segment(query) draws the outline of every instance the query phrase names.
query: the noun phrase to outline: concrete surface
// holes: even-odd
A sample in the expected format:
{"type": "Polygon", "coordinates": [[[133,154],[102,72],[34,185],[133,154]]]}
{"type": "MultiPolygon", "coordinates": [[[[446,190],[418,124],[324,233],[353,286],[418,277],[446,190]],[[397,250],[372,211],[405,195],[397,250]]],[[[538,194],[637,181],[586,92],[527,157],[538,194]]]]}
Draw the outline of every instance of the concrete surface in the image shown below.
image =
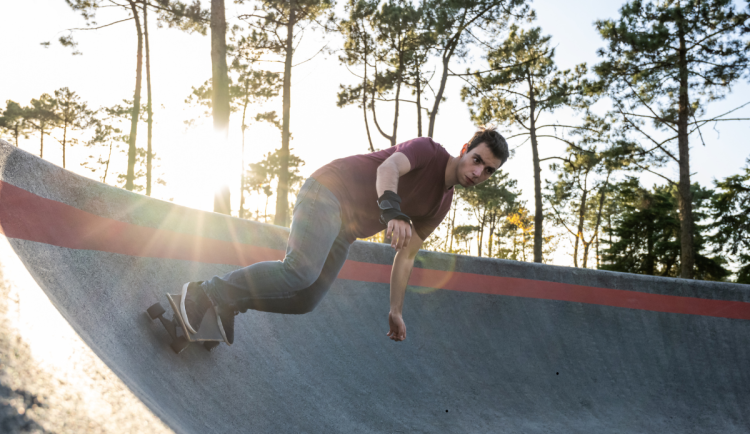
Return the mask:
{"type": "Polygon", "coordinates": [[[750,399],[750,286],[660,278],[425,252],[420,253],[405,303],[408,340],[398,344],[387,339],[388,275],[393,254],[387,246],[357,242],[339,279],[315,312],[297,317],[251,311],[237,318],[236,344],[209,353],[196,344],[178,356],[169,349],[166,331],[143,312],[153,303],[188,280],[204,279],[256,261],[281,258],[287,233],[284,229],[189,209],[137,195],[82,178],[5,143],[0,143],[0,232],[12,253],[81,338],[142,402],[176,432],[363,433],[557,433],[561,432],[660,433],[748,432],[750,399]]]}

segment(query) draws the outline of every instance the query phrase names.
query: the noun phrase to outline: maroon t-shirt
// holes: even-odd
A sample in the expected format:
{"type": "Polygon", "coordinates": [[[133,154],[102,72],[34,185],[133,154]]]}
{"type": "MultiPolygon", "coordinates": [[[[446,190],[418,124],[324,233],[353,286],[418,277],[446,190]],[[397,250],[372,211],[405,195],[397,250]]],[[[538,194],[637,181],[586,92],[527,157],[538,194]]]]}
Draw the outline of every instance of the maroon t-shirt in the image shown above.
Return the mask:
{"type": "Polygon", "coordinates": [[[314,172],[311,176],[325,186],[336,196],[342,206],[342,219],[350,240],[371,236],[387,228],[379,221],[380,213],[377,202],[378,198],[376,188],[377,168],[395,152],[402,152],[411,163],[411,170],[399,179],[397,192],[402,199],[401,210],[412,219],[415,232],[423,241],[436,229],[450,209],[454,188],[445,189],[445,171],[450,155],[443,147],[426,137],[411,140],[378,152],[352,156],[335,160],[314,172]]]}

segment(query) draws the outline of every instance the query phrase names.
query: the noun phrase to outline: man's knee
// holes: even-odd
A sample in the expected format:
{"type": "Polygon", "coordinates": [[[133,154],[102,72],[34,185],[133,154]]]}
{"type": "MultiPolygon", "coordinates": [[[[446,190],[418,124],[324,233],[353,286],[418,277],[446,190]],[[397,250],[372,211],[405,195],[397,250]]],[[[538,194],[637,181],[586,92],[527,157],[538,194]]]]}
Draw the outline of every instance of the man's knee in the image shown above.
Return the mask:
{"type": "Polygon", "coordinates": [[[312,312],[317,306],[327,291],[315,291],[310,288],[300,291],[294,296],[289,306],[291,314],[304,314],[312,312]]]}
{"type": "Polygon", "coordinates": [[[309,287],[317,280],[320,274],[321,270],[313,266],[299,264],[297,261],[290,261],[285,259],[284,264],[286,272],[286,276],[287,282],[291,289],[295,291],[309,287]]]}

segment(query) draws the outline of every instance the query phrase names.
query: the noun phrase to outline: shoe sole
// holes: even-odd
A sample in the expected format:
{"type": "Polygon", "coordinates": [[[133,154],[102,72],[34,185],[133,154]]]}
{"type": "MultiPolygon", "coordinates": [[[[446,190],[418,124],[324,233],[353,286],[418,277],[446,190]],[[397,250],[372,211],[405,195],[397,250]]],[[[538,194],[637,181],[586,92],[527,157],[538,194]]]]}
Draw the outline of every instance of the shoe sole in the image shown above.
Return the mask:
{"type": "Polygon", "coordinates": [[[225,343],[229,346],[233,345],[228,341],[219,312],[220,308],[215,306],[214,309],[216,313],[216,317],[218,325],[219,330],[225,343]]]}
{"type": "MultiPolygon", "coordinates": [[[[185,304],[186,296],[189,284],[189,282],[183,285],[181,293],[180,308],[182,318],[185,325],[189,332],[196,335],[197,332],[190,324],[187,316],[185,304]]],[[[224,333],[222,328],[222,334],[224,333]]]]}

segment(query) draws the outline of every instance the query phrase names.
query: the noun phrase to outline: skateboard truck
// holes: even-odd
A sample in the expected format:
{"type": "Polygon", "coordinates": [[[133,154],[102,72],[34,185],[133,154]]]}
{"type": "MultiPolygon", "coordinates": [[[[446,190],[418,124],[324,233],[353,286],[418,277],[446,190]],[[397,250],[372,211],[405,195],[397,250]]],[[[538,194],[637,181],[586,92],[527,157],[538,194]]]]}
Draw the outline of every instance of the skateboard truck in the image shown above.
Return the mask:
{"type": "Polygon", "coordinates": [[[170,346],[175,353],[179,354],[192,342],[202,342],[205,349],[210,351],[217,347],[224,340],[218,328],[218,323],[216,319],[216,314],[212,308],[208,309],[196,334],[189,333],[186,328],[179,313],[179,306],[181,295],[177,294],[167,294],[168,300],[173,310],[173,315],[171,320],[164,318],[166,311],[158,301],[147,309],[147,313],[150,319],[154,320],[158,319],[164,327],[172,340],[170,346]]]}

